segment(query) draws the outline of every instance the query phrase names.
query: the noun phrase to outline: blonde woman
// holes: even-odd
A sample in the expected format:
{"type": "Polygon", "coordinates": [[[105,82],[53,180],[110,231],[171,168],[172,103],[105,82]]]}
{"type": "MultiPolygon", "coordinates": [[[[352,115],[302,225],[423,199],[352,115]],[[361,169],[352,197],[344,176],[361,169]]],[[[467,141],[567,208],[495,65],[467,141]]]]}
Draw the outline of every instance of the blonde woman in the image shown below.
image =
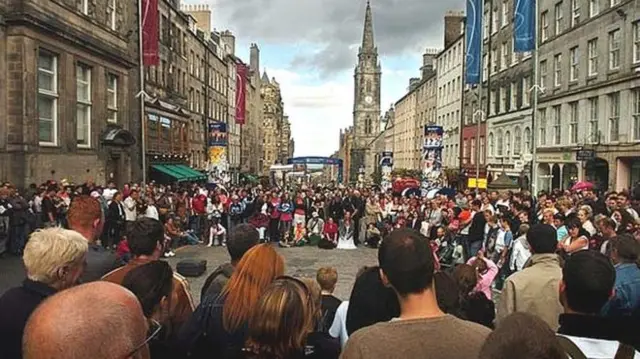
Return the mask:
{"type": "Polygon", "coordinates": [[[22,358],[22,336],[28,318],[40,303],[53,294],[76,285],[84,270],[88,248],[88,241],[78,232],[55,227],[34,232],[27,243],[24,251],[23,260],[27,276],[21,286],[8,290],[0,299],[0,334],[3,344],[2,350],[4,358],[22,358]]]}

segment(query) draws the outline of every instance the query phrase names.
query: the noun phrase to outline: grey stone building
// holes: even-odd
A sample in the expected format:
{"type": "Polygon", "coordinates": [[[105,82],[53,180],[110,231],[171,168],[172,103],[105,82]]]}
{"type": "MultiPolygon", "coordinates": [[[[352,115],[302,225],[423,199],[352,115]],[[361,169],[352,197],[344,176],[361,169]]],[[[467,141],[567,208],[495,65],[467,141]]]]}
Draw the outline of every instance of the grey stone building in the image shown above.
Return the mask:
{"type": "Polygon", "coordinates": [[[368,1],[366,7],[362,43],[358,55],[358,62],[354,71],[354,97],[353,120],[353,133],[354,143],[350,153],[351,160],[350,167],[351,172],[349,177],[352,181],[357,178],[359,173],[363,171],[364,178],[369,179],[375,168],[369,168],[365,165],[370,142],[374,140],[380,131],[381,95],[381,67],[378,58],[378,52],[374,40],[373,23],[371,7],[368,1]]]}
{"type": "Polygon", "coordinates": [[[137,10],[135,2],[103,0],[0,0],[0,179],[21,186],[53,179],[79,183],[91,180],[101,184],[112,180],[120,184],[139,176],[139,154],[133,145],[139,132],[139,115],[133,94],[138,87],[137,10]]]}
{"type": "Polygon", "coordinates": [[[539,80],[544,92],[540,97],[540,104],[536,119],[536,144],[538,148],[538,189],[567,188],[576,180],[590,180],[602,189],[620,190],[635,185],[640,179],[640,71],[640,7],[637,0],[569,0],[559,1],[543,0],[540,4],[540,20],[539,33],[540,47],[539,80]],[[578,149],[595,150],[596,159],[584,162],[577,160],[576,153],[578,149]]]}

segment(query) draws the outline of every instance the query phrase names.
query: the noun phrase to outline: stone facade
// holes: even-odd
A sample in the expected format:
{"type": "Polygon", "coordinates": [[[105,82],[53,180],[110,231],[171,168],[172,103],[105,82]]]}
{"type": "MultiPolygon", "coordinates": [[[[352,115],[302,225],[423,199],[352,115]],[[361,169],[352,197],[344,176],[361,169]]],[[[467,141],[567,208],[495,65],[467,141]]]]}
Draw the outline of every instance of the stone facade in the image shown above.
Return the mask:
{"type": "Polygon", "coordinates": [[[415,90],[411,90],[395,103],[395,115],[393,125],[393,141],[394,163],[394,168],[399,169],[413,169],[418,167],[415,161],[415,151],[418,146],[418,140],[415,133],[417,108],[417,94],[415,90]]]}
{"type": "Polygon", "coordinates": [[[235,182],[240,171],[241,133],[241,125],[236,124],[236,84],[237,64],[240,60],[235,55],[235,36],[229,31],[224,31],[220,33],[221,45],[224,49],[226,56],[225,60],[227,65],[228,76],[227,84],[228,88],[227,92],[228,112],[228,146],[227,155],[229,163],[229,169],[232,178],[235,182]]]}
{"type": "Polygon", "coordinates": [[[263,156],[264,160],[262,169],[263,173],[268,173],[271,166],[277,164],[283,164],[281,153],[284,117],[283,114],[283,103],[279,84],[275,78],[270,79],[265,71],[262,76],[261,87],[261,93],[263,104],[263,112],[264,150],[263,156]]]}
{"type": "Polygon", "coordinates": [[[640,57],[640,9],[636,0],[610,0],[564,2],[560,3],[545,0],[540,2],[540,84],[546,90],[540,97],[539,110],[536,117],[536,142],[538,146],[537,189],[567,188],[574,179],[592,181],[601,189],[621,190],[635,185],[640,179],[640,57]],[[575,155],[576,149],[591,149],[596,151],[597,160],[585,162],[577,161],[575,155]]]}
{"type": "Polygon", "coordinates": [[[263,110],[262,100],[260,92],[261,86],[260,69],[260,51],[257,44],[251,44],[250,51],[250,76],[247,82],[246,99],[246,123],[242,126],[241,135],[241,171],[245,173],[254,174],[263,174],[264,162],[262,155],[264,151],[263,110]]]}
{"type": "Polygon", "coordinates": [[[121,183],[136,178],[139,165],[138,154],[135,146],[116,146],[102,135],[108,126],[123,129],[129,145],[136,141],[130,136],[139,132],[135,119],[139,116],[130,94],[137,88],[138,72],[136,4],[127,2],[113,2],[106,0],[79,1],[73,0],[2,0],[0,7],[0,180],[6,180],[21,186],[53,179],[80,183],[91,179],[100,184],[110,181],[121,183]]]}

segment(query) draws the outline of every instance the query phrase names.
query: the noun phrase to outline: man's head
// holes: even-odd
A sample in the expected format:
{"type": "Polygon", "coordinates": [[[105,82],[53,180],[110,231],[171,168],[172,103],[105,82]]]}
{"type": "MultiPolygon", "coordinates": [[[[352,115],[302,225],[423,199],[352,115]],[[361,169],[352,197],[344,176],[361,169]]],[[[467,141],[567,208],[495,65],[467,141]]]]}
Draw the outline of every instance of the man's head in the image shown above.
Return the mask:
{"type": "Polygon", "coordinates": [[[317,272],[316,279],[322,290],[326,292],[333,293],[338,279],[338,275],[337,270],[333,267],[321,267],[317,272]]]}
{"type": "Polygon", "coordinates": [[[27,273],[27,277],[31,280],[43,283],[59,290],[69,288],[77,283],[84,270],[88,245],[84,237],[75,231],[58,228],[51,228],[37,231],[31,234],[24,251],[23,260],[27,273]]]}
{"type": "Polygon", "coordinates": [[[70,204],[67,215],[69,227],[85,236],[88,241],[92,242],[98,239],[103,230],[104,224],[104,216],[100,202],[97,199],[87,195],[81,195],[73,199],[70,204]]]}
{"type": "Polygon", "coordinates": [[[148,330],[147,323],[137,298],[122,286],[106,282],[92,282],[60,292],[45,301],[34,311],[26,325],[23,338],[23,355],[25,359],[49,358],[82,359],[86,358],[99,359],[126,358],[149,358],[148,346],[144,344],[148,330]]]}
{"type": "Polygon", "coordinates": [[[238,263],[240,260],[248,250],[259,243],[259,233],[253,225],[249,224],[240,224],[233,228],[227,242],[227,249],[231,258],[232,263],[238,263]]]}
{"type": "Polygon", "coordinates": [[[584,314],[598,314],[606,302],[612,297],[615,280],[615,270],[609,259],[598,251],[584,250],[571,255],[565,263],[563,270],[563,277],[559,288],[560,300],[565,309],[565,312],[570,312],[584,314]]]}
{"type": "Polygon", "coordinates": [[[605,238],[613,238],[616,234],[616,223],[609,217],[605,217],[601,219],[601,220],[597,222],[598,226],[598,227],[605,238]]]}
{"type": "Polygon", "coordinates": [[[546,254],[555,253],[557,246],[557,237],[556,230],[551,225],[545,224],[534,224],[529,230],[526,237],[531,249],[532,253],[537,254],[546,254]]]}
{"type": "Polygon", "coordinates": [[[400,229],[392,232],[388,237],[384,239],[378,252],[378,257],[382,279],[387,284],[391,285],[396,292],[401,297],[405,297],[411,294],[419,294],[432,287],[434,267],[433,256],[427,240],[417,232],[409,229],[400,229]]]}
{"type": "Polygon", "coordinates": [[[157,220],[145,217],[137,220],[132,224],[127,237],[129,247],[132,255],[136,257],[141,256],[149,256],[155,259],[159,258],[160,254],[162,253],[164,240],[164,226],[157,220]]]}
{"type": "Polygon", "coordinates": [[[482,202],[480,200],[476,199],[475,198],[472,202],[471,200],[471,209],[474,211],[478,211],[480,210],[482,206],[482,202]]]}
{"type": "Polygon", "coordinates": [[[611,243],[611,259],[614,264],[629,263],[637,263],[640,256],[640,243],[631,235],[627,234],[623,234],[612,239],[610,243],[611,243]]]}

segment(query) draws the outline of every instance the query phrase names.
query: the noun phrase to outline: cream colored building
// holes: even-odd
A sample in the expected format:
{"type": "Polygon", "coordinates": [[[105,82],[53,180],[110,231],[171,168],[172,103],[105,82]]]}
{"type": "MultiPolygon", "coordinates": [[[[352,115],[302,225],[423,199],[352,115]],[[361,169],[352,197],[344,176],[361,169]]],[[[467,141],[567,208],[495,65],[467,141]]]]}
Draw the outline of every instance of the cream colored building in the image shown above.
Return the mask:
{"type": "Polygon", "coordinates": [[[263,112],[263,132],[264,130],[263,145],[264,145],[262,171],[267,174],[271,166],[281,162],[281,155],[282,139],[281,139],[283,123],[283,105],[279,83],[274,78],[270,79],[265,71],[262,76],[261,85],[261,95],[263,103],[262,114],[263,112]]]}
{"type": "Polygon", "coordinates": [[[418,140],[415,133],[417,109],[417,93],[413,90],[411,90],[395,103],[395,116],[393,126],[393,139],[394,167],[397,169],[411,169],[416,168],[417,164],[414,160],[415,158],[415,152],[418,147],[418,140]]]}

